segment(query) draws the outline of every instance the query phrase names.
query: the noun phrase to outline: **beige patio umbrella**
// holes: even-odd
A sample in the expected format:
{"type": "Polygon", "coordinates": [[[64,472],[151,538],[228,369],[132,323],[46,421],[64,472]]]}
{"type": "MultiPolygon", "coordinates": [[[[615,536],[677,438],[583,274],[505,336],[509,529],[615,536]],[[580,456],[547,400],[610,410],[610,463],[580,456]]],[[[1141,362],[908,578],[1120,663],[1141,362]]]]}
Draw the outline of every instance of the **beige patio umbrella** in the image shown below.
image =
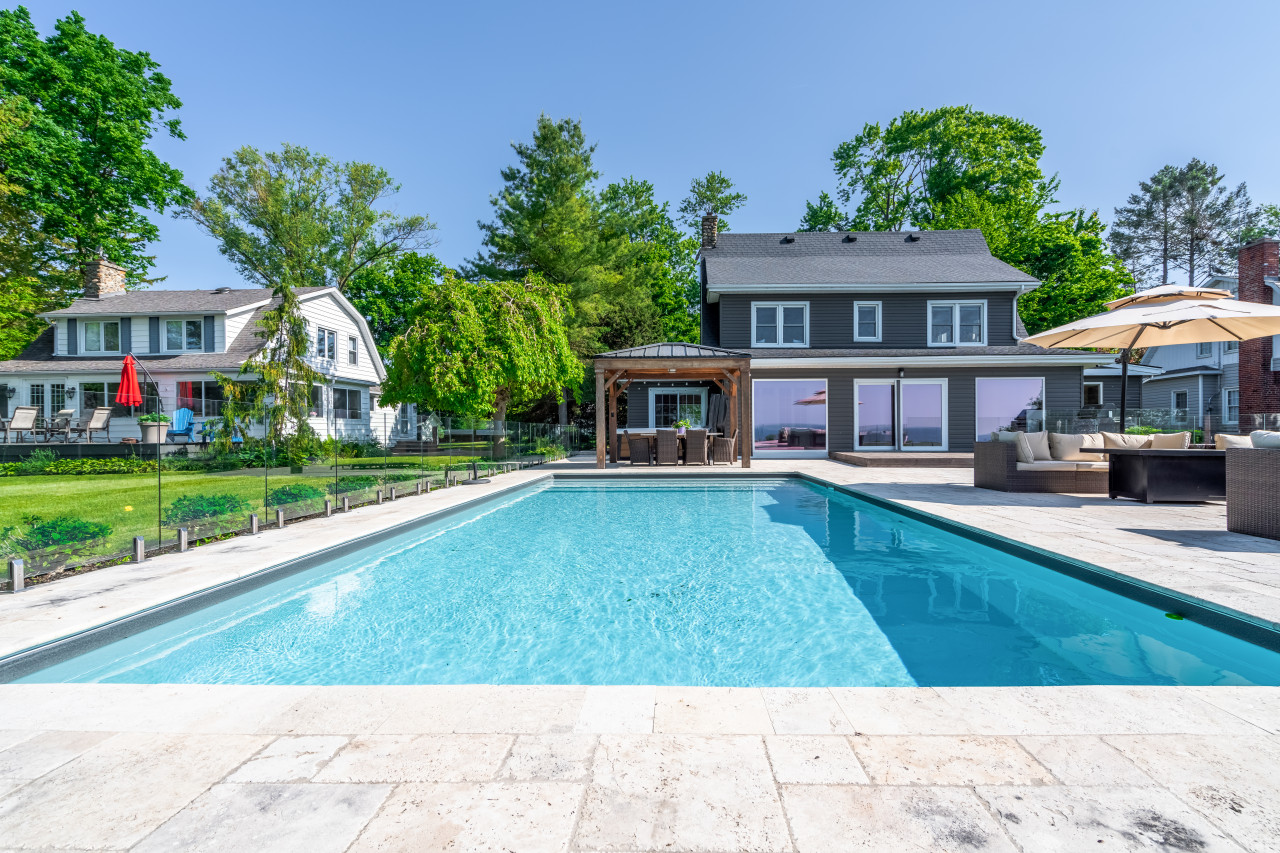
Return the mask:
{"type": "Polygon", "coordinates": [[[1238,301],[1224,291],[1185,288],[1200,293],[1185,293],[1180,297],[1169,291],[1178,286],[1166,286],[1145,291],[1115,302],[1123,305],[1105,313],[1092,316],[1025,338],[1024,342],[1046,347],[1073,347],[1118,348],[1122,350],[1120,421],[1122,430],[1125,423],[1129,356],[1133,349],[1155,346],[1224,341],[1239,341],[1280,334],[1280,306],[1238,301]]]}

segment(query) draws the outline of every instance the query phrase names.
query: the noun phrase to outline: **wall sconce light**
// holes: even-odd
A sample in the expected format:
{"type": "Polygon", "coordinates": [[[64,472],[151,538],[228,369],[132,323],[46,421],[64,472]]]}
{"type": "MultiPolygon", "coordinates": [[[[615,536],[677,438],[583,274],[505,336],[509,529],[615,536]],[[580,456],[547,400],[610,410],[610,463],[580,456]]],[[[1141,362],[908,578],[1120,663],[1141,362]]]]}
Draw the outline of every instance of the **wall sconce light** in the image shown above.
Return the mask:
{"type": "Polygon", "coordinates": [[[900,367],[898,370],[898,376],[900,379],[905,377],[905,368],[900,367]]]}
{"type": "Polygon", "coordinates": [[[73,386],[68,386],[65,390],[65,397],[69,400],[74,398],[77,389],[73,386]]]}
{"type": "Polygon", "coordinates": [[[12,399],[16,394],[17,388],[13,385],[6,385],[6,398],[12,399]]]}

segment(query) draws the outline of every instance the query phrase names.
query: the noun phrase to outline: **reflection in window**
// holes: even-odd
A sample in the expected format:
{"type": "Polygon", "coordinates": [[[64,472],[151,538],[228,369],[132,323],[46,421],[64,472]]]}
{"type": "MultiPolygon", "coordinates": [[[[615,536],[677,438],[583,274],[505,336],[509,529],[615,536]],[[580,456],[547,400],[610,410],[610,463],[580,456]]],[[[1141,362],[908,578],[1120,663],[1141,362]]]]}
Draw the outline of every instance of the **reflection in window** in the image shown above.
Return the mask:
{"type": "Polygon", "coordinates": [[[754,446],[757,451],[800,451],[825,450],[827,446],[827,392],[825,380],[756,380],[753,387],[753,414],[754,446]]]}
{"type": "Polygon", "coordinates": [[[703,397],[701,391],[679,390],[674,389],[669,391],[655,390],[652,395],[653,415],[653,425],[657,428],[668,428],[685,419],[691,427],[700,428],[704,425],[703,414],[703,397]]]}
{"type": "Polygon", "coordinates": [[[179,408],[189,408],[196,417],[213,417],[221,415],[221,408],[224,398],[222,386],[216,381],[197,381],[187,382],[181,381],[177,383],[178,393],[177,404],[179,408]]]}
{"type": "Polygon", "coordinates": [[[1044,384],[1041,378],[980,378],[976,380],[975,396],[976,426],[978,439],[985,439],[991,432],[1003,431],[1035,432],[1044,430],[1044,384]]]}

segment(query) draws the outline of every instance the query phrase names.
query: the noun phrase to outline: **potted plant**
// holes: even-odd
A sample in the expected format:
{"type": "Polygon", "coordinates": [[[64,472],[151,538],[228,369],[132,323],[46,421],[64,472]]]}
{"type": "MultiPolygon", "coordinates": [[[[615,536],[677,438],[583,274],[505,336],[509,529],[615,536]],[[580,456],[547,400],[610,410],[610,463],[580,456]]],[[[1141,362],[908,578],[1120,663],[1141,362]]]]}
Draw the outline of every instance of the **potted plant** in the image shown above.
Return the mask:
{"type": "Polygon", "coordinates": [[[690,422],[686,419],[682,419],[673,424],[677,429],[679,435],[685,435],[686,429],[691,426],[690,422]]]}
{"type": "Polygon", "coordinates": [[[167,426],[170,422],[170,417],[162,413],[147,413],[136,418],[142,432],[142,443],[148,444],[153,443],[159,444],[163,441],[167,426]]]}

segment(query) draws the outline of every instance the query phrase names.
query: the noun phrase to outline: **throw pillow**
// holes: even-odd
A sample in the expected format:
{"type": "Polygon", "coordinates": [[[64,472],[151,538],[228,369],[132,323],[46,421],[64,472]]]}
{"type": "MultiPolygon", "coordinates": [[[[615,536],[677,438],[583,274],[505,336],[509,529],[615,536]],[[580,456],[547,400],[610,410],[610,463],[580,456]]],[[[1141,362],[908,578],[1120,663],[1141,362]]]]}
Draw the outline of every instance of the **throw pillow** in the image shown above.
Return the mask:
{"type": "Polygon", "coordinates": [[[1190,432],[1178,432],[1180,433],[1160,434],[1155,434],[1151,436],[1151,442],[1150,447],[1153,449],[1188,449],[1190,441],[1190,432]]]}
{"type": "Polygon", "coordinates": [[[1280,432],[1259,430],[1253,431],[1250,435],[1251,443],[1254,448],[1266,448],[1271,449],[1280,448],[1280,432]]]}
{"type": "Polygon", "coordinates": [[[1103,432],[1102,434],[1104,448],[1119,448],[1142,449],[1150,446],[1151,437],[1147,435],[1137,435],[1103,432]]]}
{"type": "Polygon", "coordinates": [[[1022,432],[1012,433],[1017,437],[1015,438],[1017,450],[1016,454],[1018,463],[1030,463],[1035,461],[1034,449],[1028,440],[1026,433],[1022,432]]]}
{"type": "Polygon", "coordinates": [[[1103,461],[1103,457],[1095,453],[1083,452],[1089,449],[1101,449],[1103,445],[1102,435],[1096,433],[1072,434],[1048,433],[1051,456],[1056,460],[1082,462],[1096,462],[1103,461]]]}
{"type": "Polygon", "coordinates": [[[1227,434],[1215,434],[1215,448],[1218,450],[1224,450],[1228,448],[1252,448],[1253,444],[1250,437],[1246,436],[1227,434]]]}
{"type": "Polygon", "coordinates": [[[1052,461],[1052,457],[1048,434],[1046,431],[1024,433],[1028,445],[1031,449],[1034,461],[1052,461]]]}

